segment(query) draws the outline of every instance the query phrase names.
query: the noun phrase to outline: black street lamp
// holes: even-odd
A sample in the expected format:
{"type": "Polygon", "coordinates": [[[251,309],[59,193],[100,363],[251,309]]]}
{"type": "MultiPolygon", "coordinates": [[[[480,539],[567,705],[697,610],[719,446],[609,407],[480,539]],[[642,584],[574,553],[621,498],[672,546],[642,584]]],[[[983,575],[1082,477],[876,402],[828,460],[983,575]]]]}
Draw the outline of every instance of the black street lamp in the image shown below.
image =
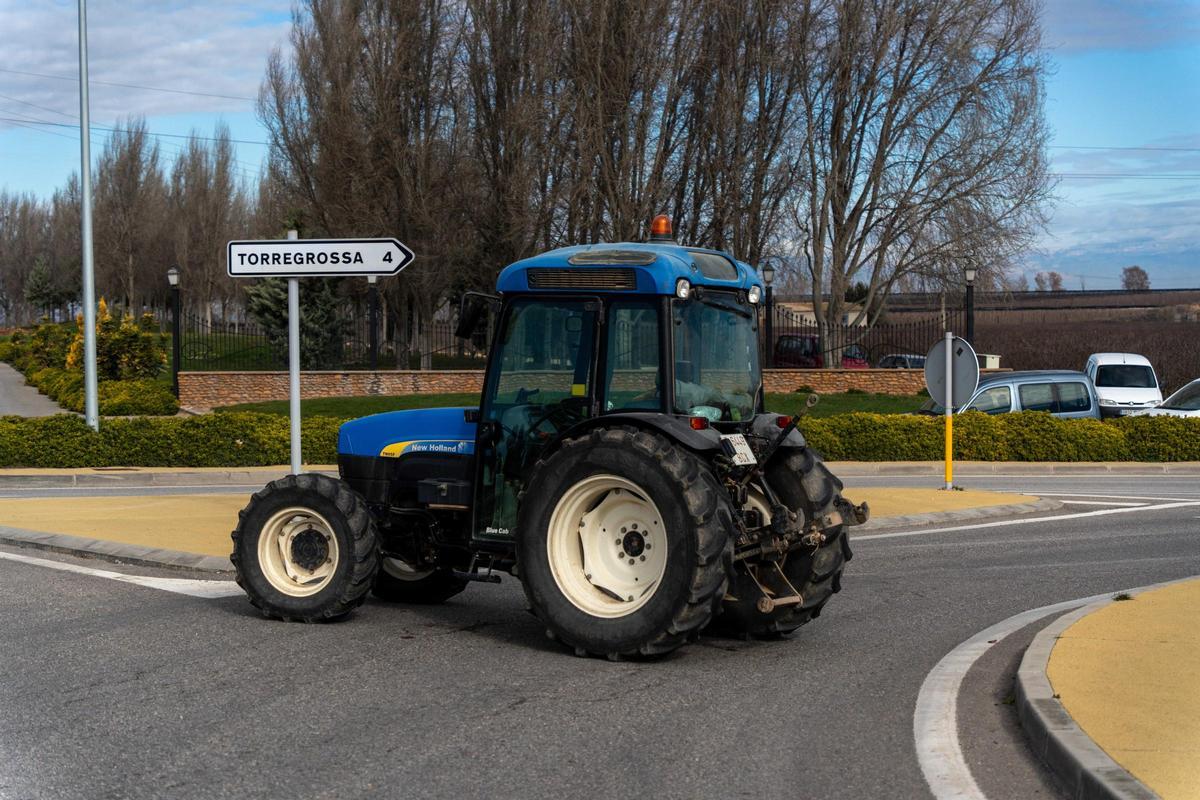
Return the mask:
{"type": "Polygon", "coordinates": [[[772,283],[776,271],[769,260],[761,268],[761,272],[765,286],[765,307],[766,317],[765,328],[767,368],[774,367],[774,315],[772,283]]]}
{"type": "Polygon", "coordinates": [[[974,334],[974,282],[977,270],[974,266],[969,266],[965,268],[966,287],[965,302],[965,312],[966,340],[973,345],[975,337],[974,334]]]}
{"type": "Polygon", "coordinates": [[[371,371],[376,371],[378,367],[378,353],[379,349],[378,332],[379,311],[380,309],[377,276],[372,275],[367,278],[368,282],[369,308],[369,366],[371,371]]]}
{"type": "Polygon", "coordinates": [[[179,376],[181,356],[181,322],[180,299],[180,271],[175,265],[167,270],[167,279],[171,288],[172,306],[172,390],[177,399],[179,398],[179,376]]]}

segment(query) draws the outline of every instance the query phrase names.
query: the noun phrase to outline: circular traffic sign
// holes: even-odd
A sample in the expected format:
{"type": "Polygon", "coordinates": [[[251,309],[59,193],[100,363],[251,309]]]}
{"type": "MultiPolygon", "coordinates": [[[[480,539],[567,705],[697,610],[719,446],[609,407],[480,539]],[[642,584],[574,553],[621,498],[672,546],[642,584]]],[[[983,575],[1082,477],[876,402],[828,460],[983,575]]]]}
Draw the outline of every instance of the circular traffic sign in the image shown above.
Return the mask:
{"type": "MultiPolygon", "coordinates": [[[[951,341],[951,408],[959,408],[968,403],[978,387],[980,371],[976,354],[968,341],[955,336],[951,341]]],[[[946,346],[948,339],[942,338],[927,353],[924,372],[927,390],[934,401],[944,405],[946,396],[946,346]]]]}

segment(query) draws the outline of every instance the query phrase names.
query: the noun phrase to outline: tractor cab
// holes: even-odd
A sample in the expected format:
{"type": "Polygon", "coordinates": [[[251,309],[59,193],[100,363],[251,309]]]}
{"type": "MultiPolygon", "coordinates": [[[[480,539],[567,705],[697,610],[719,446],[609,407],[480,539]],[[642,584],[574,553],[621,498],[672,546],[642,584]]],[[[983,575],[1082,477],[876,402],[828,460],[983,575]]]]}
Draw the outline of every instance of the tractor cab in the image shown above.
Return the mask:
{"type": "Polygon", "coordinates": [[[470,296],[462,317],[468,326],[487,302],[499,312],[479,413],[475,447],[475,538],[500,542],[512,539],[520,494],[534,464],[566,434],[576,435],[594,427],[616,425],[683,428],[691,435],[706,429],[734,430],[747,425],[762,408],[762,379],[759,361],[757,305],[763,292],[751,267],[717,251],[679,246],[671,242],[600,244],[563,248],[512,264],[498,276],[499,297],[470,296]]]}

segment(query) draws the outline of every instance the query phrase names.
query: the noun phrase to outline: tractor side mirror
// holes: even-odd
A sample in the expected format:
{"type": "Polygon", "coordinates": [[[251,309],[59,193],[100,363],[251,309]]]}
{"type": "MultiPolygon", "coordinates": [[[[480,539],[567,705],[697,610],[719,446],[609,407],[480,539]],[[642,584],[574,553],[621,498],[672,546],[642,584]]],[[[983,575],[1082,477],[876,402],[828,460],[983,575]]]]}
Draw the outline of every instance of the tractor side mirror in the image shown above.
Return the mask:
{"type": "Polygon", "coordinates": [[[499,298],[495,296],[478,292],[465,292],[461,300],[458,321],[455,332],[455,336],[462,339],[469,339],[476,347],[481,349],[485,347],[487,334],[486,323],[488,312],[496,308],[499,302],[499,298]]]}

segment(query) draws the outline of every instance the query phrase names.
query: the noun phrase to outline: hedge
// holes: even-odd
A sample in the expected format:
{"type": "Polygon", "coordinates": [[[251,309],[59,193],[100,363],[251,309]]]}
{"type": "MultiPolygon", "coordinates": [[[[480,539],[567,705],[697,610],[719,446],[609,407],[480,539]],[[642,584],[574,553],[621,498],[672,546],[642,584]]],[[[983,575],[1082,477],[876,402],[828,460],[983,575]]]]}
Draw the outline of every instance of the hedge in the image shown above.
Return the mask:
{"type": "MultiPolygon", "coordinates": [[[[287,416],[237,411],[194,417],[155,417],[103,420],[99,433],[91,431],[78,416],[65,415],[43,418],[0,417],[0,467],[60,467],[135,466],[233,467],[287,464],[289,457],[287,416]]],[[[965,461],[1200,461],[1200,418],[1136,417],[1103,422],[1092,420],[1060,420],[1040,411],[990,416],[972,412],[955,417],[955,457],[965,461]]],[[[856,413],[823,418],[802,418],[800,428],[812,446],[830,460],[892,461],[897,460],[933,461],[943,458],[943,419],[936,417],[856,413]]],[[[341,419],[314,416],[301,421],[306,463],[333,463],[336,459],[336,438],[341,419]]]]}
{"type": "MultiPolygon", "coordinates": [[[[236,467],[285,464],[289,461],[289,422],[286,416],[252,413],[225,413],[191,417],[155,417],[103,419],[99,432],[92,432],[80,417],[65,414],[42,418],[0,417],[0,467],[41,467],[52,468],[118,466],[171,467],[236,467]]],[[[303,456],[306,463],[335,463],[338,419],[315,417],[302,420],[303,456]]]]}
{"type": "MultiPolygon", "coordinates": [[[[982,461],[1200,461],[1200,419],[1171,417],[1128,417],[1107,421],[1058,419],[1045,412],[1024,412],[991,416],[974,411],[954,416],[954,455],[956,459],[982,461]]],[[[812,446],[830,460],[885,461],[913,460],[918,461],[941,460],[944,453],[944,419],[930,416],[855,413],[823,418],[803,418],[798,426],[812,446]]]]}
{"type": "MultiPolygon", "coordinates": [[[[160,382],[148,379],[102,381],[98,383],[99,414],[115,416],[146,415],[173,415],[179,411],[178,402],[170,388],[160,382]]],[[[84,378],[82,373],[72,370],[46,367],[27,374],[27,381],[67,410],[82,413],[84,409],[84,378]]]]}
{"type": "MultiPolygon", "coordinates": [[[[152,378],[161,370],[161,346],[145,321],[139,326],[129,319],[115,320],[106,311],[97,327],[105,347],[98,350],[98,402],[100,414],[115,416],[142,415],[175,415],[180,408],[169,386],[152,378]]],[[[69,367],[70,353],[83,347],[76,326],[45,323],[32,331],[16,331],[9,341],[0,342],[0,361],[6,361],[25,374],[27,382],[68,410],[82,413],[84,409],[83,370],[69,367]]]]}

